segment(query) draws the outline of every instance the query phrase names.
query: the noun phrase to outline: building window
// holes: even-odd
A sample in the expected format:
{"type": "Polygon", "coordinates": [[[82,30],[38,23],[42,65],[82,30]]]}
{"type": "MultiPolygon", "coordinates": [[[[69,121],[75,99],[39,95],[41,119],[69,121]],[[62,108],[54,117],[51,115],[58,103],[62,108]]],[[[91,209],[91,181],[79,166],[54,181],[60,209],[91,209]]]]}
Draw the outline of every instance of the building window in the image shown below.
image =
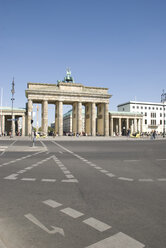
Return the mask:
{"type": "Polygon", "coordinates": [[[156,120],[151,120],[151,125],[156,125],[156,120]]]}
{"type": "Polygon", "coordinates": [[[154,110],[154,106],[152,109],[154,110]]]}
{"type": "Polygon", "coordinates": [[[147,109],[147,107],[144,108],[147,109]]]}
{"type": "Polygon", "coordinates": [[[162,108],[159,109],[162,110],[162,108]]]}
{"type": "Polygon", "coordinates": [[[145,116],[147,116],[147,112],[145,112],[145,116]]]}
{"type": "Polygon", "coordinates": [[[156,107],[156,110],[158,110],[158,107],[156,107]]]}
{"type": "Polygon", "coordinates": [[[160,125],[162,125],[162,120],[160,120],[160,125]]]}
{"type": "Polygon", "coordinates": [[[141,108],[142,109],[143,109],[142,105],[141,108]]]}
{"type": "Polygon", "coordinates": [[[139,109],[139,106],[137,106],[137,109],[139,109]]]}
{"type": "Polygon", "coordinates": [[[151,118],[156,118],[156,113],[151,113],[151,118]]]}
{"type": "Polygon", "coordinates": [[[123,107],[123,112],[125,110],[123,107]]]}
{"type": "Polygon", "coordinates": [[[152,107],[149,107],[149,111],[151,108],[152,107]]]}
{"type": "Polygon", "coordinates": [[[160,113],[160,117],[162,117],[162,113],[160,113]]]}
{"type": "Polygon", "coordinates": [[[147,119],[145,119],[145,124],[147,124],[147,119]]]}
{"type": "Polygon", "coordinates": [[[135,109],[135,106],[133,106],[133,109],[135,109]]]}

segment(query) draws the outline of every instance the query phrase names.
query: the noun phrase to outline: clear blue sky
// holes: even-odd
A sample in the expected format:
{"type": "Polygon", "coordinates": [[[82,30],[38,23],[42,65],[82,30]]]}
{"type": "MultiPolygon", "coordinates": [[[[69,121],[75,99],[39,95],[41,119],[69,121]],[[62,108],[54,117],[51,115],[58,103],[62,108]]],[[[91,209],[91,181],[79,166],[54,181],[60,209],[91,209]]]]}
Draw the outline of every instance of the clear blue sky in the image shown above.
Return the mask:
{"type": "Polygon", "coordinates": [[[26,102],[25,91],[28,82],[55,83],[59,80],[62,80],[65,75],[67,66],[71,68],[72,74],[76,82],[89,86],[108,87],[109,93],[113,95],[110,101],[110,110],[116,110],[116,106],[121,103],[131,100],[148,101],[159,102],[162,89],[166,89],[166,0],[158,0],[78,0],[0,0],[0,88],[3,88],[4,93],[3,98],[3,105],[11,106],[11,86],[13,75],[15,78],[15,107],[24,107],[26,102]]]}

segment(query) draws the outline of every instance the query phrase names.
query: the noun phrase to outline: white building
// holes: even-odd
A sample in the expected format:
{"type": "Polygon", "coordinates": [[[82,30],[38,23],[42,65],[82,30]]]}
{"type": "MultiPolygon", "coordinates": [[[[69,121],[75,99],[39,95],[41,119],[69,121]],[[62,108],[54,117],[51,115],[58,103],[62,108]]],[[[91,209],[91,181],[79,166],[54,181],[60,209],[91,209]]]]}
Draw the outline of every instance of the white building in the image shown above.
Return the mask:
{"type": "Polygon", "coordinates": [[[165,131],[166,123],[166,101],[164,101],[160,103],[146,102],[130,101],[125,103],[124,103],[117,106],[118,107],[118,111],[125,112],[130,112],[143,114],[143,118],[142,129],[143,132],[152,132],[150,131],[155,130],[159,133],[165,131]]]}

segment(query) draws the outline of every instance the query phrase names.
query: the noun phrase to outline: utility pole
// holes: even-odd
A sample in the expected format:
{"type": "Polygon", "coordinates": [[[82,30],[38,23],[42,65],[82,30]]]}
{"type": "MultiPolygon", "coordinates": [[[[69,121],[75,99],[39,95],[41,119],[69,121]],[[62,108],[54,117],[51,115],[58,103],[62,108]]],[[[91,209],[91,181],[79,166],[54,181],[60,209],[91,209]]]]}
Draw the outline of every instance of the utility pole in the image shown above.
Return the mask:
{"type": "Polygon", "coordinates": [[[12,87],[11,91],[12,95],[12,99],[11,97],[12,105],[12,116],[11,129],[11,137],[13,137],[13,130],[14,132],[13,127],[14,126],[13,123],[15,120],[13,118],[13,104],[15,99],[14,98],[15,89],[14,88],[15,84],[14,83],[14,78],[13,76],[12,87]]]}

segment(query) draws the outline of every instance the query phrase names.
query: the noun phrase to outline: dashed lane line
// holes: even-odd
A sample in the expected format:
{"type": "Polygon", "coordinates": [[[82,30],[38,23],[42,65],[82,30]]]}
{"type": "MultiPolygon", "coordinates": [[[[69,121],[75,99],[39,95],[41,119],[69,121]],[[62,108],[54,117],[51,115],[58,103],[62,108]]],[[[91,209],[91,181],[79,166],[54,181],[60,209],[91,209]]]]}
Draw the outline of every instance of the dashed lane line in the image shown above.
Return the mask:
{"type": "Polygon", "coordinates": [[[56,182],[56,179],[43,179],[40,181],[45,182],[56,182]]]}
{"type": "Polygon", "coordinates": [[[20,180],[25,181],[36,181],[36,178],[23,178],[20,180]]]}
{"type": "Polygon", "coordinates": [[[69,207],[68,208],[62,209],[60,211],[66,214],[67,215],[68,215],[73,218],[76,219],[74,218],[78,218],[84,215],[84,214],[80,212],[69,207]]]}
{"type": "Polygon", "coordinates": [[[18,158],[14,160],[7,162],[4,163],[0,165],[0,167],[1,167],[12,164],[18,161],[23,160],[28,158],[39,154],[43,152],[44,151],[39,151],[41,152],[37,152],[33,154],[21,157],[22,158],[18,158]]]}
{"type": "Polygon", "coordinates": [[[56,207],[62,206],[62,204],[50,199],[43,201],[43,203],[53,208],[58,208],[56,207]]]}
{"type": "MultiPolygon", "coordinates": [[[[114,178],[122,181],[131,182],[156,182],[154,181],[165,182],[166,180],[166,178],[159,178],[155,179],[155,180],[151,178],[145,179],[138,179],[123,177],[119,177],[116,175],[106,170],[99,166],[98,166],[84,158],[77,154],[71,151],[54,141],[50,141],[55,144],[64,150],[68,152],[77,158],[86,163],[90,166],[96,169],[100,172],[105,174],[107,176],[111,178],[114,178]]],[[[140,162],[140,160],[122,160],[125,162],[140,162]]],[[[164,159],[157,159],[155,160],[162,161],[166,160],[166,159],[162,158],[164,159]]]]}
{"type": "Polygon", "coordinates": [[[130,178],[122,177],[118,177],[119,180],[128,181],[134,181],[134,179],[130,178]]]}
{"type": "Polygon", "coordinates": [[[66,180],[62,180],[62,182],[71,182],[78,183],[78,181],[74,176],[73,174],[72,176],[72,174],[64,165],[55,155],[53,155],[53,159],[55,163],[56,163],[63,173],[67,179],[68,180],[64,179],[66,180]]]}
{"type": "MultiPolygon", "coordinates": [[[[96,243],[94,243],[89,246],[85,247],[86,248],[125,248],[143,248],[146,246],[145,245],[131,237],[121,232],[119,232],[115,234],[96,243]]],[[[69,207],[65,208],[62,208],[63,206],[64,205],[51,199],[49,199],[42,202],[42,203],[52,208],[59,208],[59,211],[74,219],[78,219],[81,217],[85,218],[85,214],[81,212],[69,207]]],[[[81,222],[102,233],[112,228],[113,227],[93,217],[89,217],[89,218],[81,220],[81,222]]]]}
{"type": "Polygon", "coordinates": [[[103,232],[111,228],[111,226],[109,226],[109,225],[102,222],[92,217],[90,218],[89,218],[83,221],[83,223],[87,224],[88,225],[101,232],[103,232]]]}

